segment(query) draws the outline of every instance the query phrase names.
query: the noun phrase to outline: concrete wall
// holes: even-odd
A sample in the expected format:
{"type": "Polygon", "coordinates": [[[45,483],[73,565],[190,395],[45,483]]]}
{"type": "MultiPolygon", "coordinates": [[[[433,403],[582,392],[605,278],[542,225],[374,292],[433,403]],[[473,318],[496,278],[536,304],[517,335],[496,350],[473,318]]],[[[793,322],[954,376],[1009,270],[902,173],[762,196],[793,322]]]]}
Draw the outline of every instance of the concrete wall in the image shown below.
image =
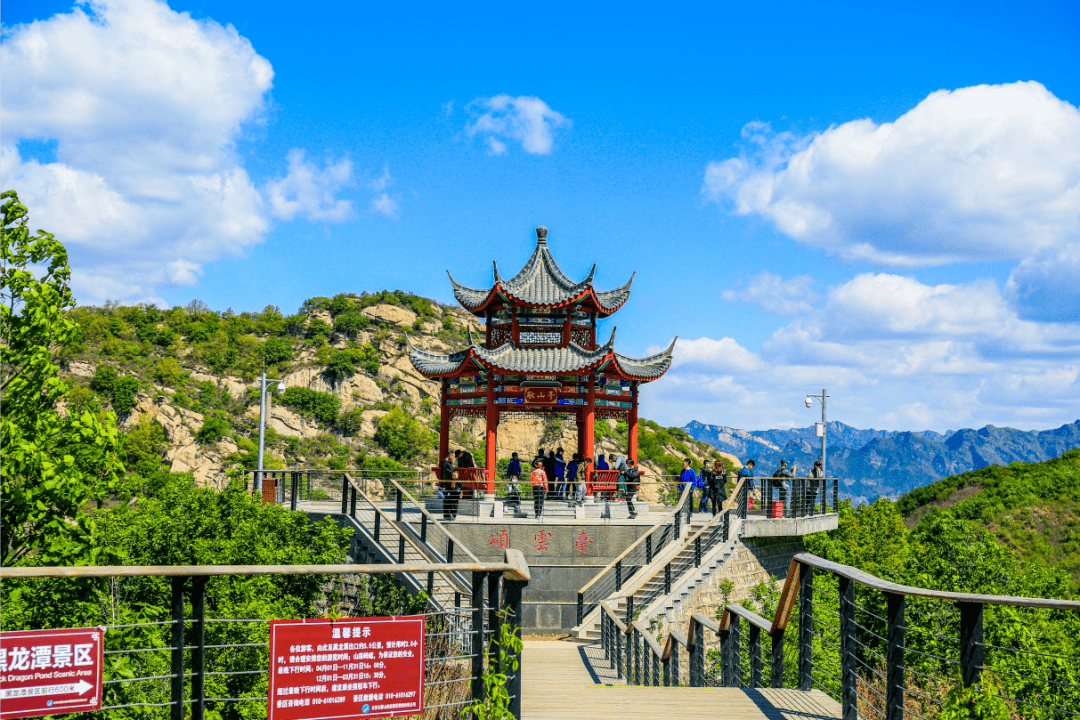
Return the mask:
{"type": "Polygon", "coordinates": [[[522,550],[533,576],[523,595],[523,628],[527,633],[564,633],[577,624],[577,591],[590,580],[604,567],[650,529],[651,525],[607,522],[591,524],[566,520],[537,523],[463,523],[451,525],[451,532],[482,561],[502,562],[504,547],[522,550]]]}

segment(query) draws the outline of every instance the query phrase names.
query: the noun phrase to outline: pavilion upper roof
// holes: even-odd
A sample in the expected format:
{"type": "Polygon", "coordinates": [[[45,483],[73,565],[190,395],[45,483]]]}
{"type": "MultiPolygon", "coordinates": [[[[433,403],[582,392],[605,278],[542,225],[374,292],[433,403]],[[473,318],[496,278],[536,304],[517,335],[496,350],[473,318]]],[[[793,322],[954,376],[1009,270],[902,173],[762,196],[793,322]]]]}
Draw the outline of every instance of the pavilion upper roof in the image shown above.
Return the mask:
{"type": "Polygon", "coordinates": [[[592,287],[596,267],[595,263],[587,277],[579,282],[572,281],[557,265],[547,245],[547,227],[538,227],[536,248],[524,267],[509,281],[501,276],[497,265],[493,260],[494,284],[486,289],[469,288],[458,283],[450,276],[456,299],[467,309],[478,314],[495,304],[513,304],[525,307],[546,308],[563,307],[579,303],[584,310],[595,312],[605,318],[619,309],[627,300],[633,280],[633,274],[626,284],[613,290],[598,292],[592,287]]]}
{"type": "Polygon", "coordinates": [[[419,372],[429,377],[441,377],[454,376],[473,367],[482,371],[493,370],[513,374],[525,373],[550,375],[575,374],[603,369],[607,374],[614,374],[629,380],[648,382],[661,377],[670,367],[675,340],[664,351],[645,358],[632,358],[614,351],[615,330],[606,344],[590,351],[572,342],[565,347],[539,348],[518,348],[511,342],[490,350],[477,343],[470,334],[470,345],[466,349],[447,355],[433,353],[414,347],[407,336],[410,360],[419,372]]]}

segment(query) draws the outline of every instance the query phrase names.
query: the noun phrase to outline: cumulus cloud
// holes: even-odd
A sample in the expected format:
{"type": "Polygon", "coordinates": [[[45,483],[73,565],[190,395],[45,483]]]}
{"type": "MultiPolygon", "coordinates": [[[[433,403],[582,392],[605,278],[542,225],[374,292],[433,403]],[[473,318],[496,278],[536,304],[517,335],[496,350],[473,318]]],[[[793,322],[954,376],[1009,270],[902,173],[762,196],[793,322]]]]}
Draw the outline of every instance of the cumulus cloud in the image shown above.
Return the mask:
{"type": "Polygon", "coordinates": [[[148,0],[108,0],[10,29],[0,52],[5,77],[2,89],[3,185],[16,189],[30,210],[34,225],[47,228],[68,244],[73,266],[73,284],[80,301],[102,301],[107,293],[116,298],[141,299],[166,283],[189,284],[200,274],[202,264],[224,255],[236,256],[262,239],[268,227],[262,200],[232,147],[243,123],[258,116],[274,76],[271,66],[234,27],[172,11],[165,3],[148,0]],[[16,143],[23,138],[56,139],[56,162],[41,163],[20,157],[16,143]]]}
{"type": "Polygon", "coordinates": [[[936,91],[894,122],[878,124],[869,119],[854,120],[805,138],[775,133],[764,123],[753,123],[743,130],[753,152],[707,165],[702,192],[707,199],[731,204],[736,214],[760,214],[790,237],[852,259],[864,259],[885,266],[912,267],[964,260],[1021,260],[1041,251],[1075,245],[1080,239],[1080,111],[1035,81],[936,91]]]}
{"type": "Polygon", "coordinates": [[[334,164],[328,164],[321,170],[313,163],[306,160],[304,150],[293,148],[288,155],[288,171],[286,176],[268,183],[266,191],[274,217],[285,220],[291,220],[299,213],[312,220],[340,222],[352,215],[352,201],[338,200],[333,196],[352,181],[352,164],[346,158],[334,164]]]}
{"type": "Polygon", "coordinates": [[[288,158],[288,175],[267,185],[268,202],[249,176],[234,146],[245,125],[259,120],[274,76],[272,67],[233,26],[176,12],[158,0],[98,0],[51,18],[8,28],[0,53],[5,78],[0,93],[0,183],[19,192],[35,226],[48,229],[67,245],[73,269],[73,287],[80,302],[155,300],[159,287],[197,284],[205,264],[224,256],[236,258],[264,239],[272,217],[287,219],[299,215],[332,222],[348,215],[350,203],[333,199],[333,191],[347,184],[352,166],[345,160],[318,170],[295,149],[288,158]],[[55,157],[45,161],[19,153],[22,141],[55,146],[55,157]]]}
{"type": "Polygon", "coordinates": [[[471,117],[464,130],[470,138],[480,136],[488,146],[490,154],[501,155],[507,151],[507,142],[518,142],[525,151],[531,154],[549,154],[553,147],[553,130],[571,126],[571,121],[538,97],[526,96],[513,97],[505,93],[488,98],[478,98],[466,107],[471,117]]]}
{"type": "Polygon", "coordinates": [[[991,423],[1044,427],[1073,421],[1080,394],[1080,328],[1070,324],[1035,322],[1022,318],[991,281],[929,285],[910,277],[884,273],[865,273],[829,290],[824,304],[800,315],[773,333],[756,353],[731,338],[678,341],[672,368],[661,382],[648,386],[643,395],[644,409],[659,420],[681,424],[691,418],[743,428],[806,426],[812,419],[802,407],[804,393],[827,387],[833,396],[834,417],[859,427],[882,426],[904,429],[934,429],[991,423]]]}
{"type": "Polygon", "coordinates": [[[819,297],[813,290],[814,279],[808,275],[798,276],[785,281],[780,276],[763,270],[759,275],[752,278],[740,289],[730,288],[723,291],[720,297],[727,301],[741,301],[758,305],[767,312],[779,315],[793,315],[809,311],[819,297]]]}

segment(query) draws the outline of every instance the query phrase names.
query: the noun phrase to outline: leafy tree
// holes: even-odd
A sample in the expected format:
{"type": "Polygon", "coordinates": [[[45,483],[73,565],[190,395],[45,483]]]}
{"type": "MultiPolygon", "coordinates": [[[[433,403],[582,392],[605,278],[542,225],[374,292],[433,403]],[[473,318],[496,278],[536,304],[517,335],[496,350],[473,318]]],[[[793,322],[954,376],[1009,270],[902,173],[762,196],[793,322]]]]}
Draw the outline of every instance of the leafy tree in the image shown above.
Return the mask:
{"type": "Polygon", "coordinates": [[[324,321],[318,318],[314,318],[309,321],[305,332],[305,336],[308,340],[312,340],[316,341],[329,339],[332,333],[332,327],[324,321]]]}
{"type": "MultiPolygon", "coordinates": [[[[111,415],[101,419],[91,412],[60,414],[55,405],[70,389],[59,378],[54,355],[77,337],[78,325],[67,315],[74,303],[68,283],[70,275],[65,247],[48,232],[29,233],[26,212],[13,190],[2,193],[3,226],[0,247],[0,441],[4,459],[0,471],[0,560],[5,566],[28,561],[33,554],[39,563],[69,562],[92,546],[97,525],[92,517],[78,510],[88,500],[101,498],[118,483],[122,467],[119,460],[120,441],[111,415]]],[[[94,546],[88,559],[97,559],[109,553],[104,547],[94,546]]]]}
{"type": "Polygon", "coordinates": [[[362,416],[363,410],[360,408],[352,408],[343,412],[338,416],[336,424],[338,430],[342,435],[350,437],[358,434],[362,427],[363,420],[362,416]]]}
{"type": "Polygon", "coordinates": [[[369,343],[360,348],[347,348],[331,351],[327,357],[325,373],[335,380],[341,380],[354,374],[359,367],[372,374],[377,373],[380,367],[378,351],[369,343]]]}
{"type": "Polygon", "coordinates": [[[119,415],[127,415],[135,407],[137,400],[137,395],[139,388],[139,383],[138,379],[132,376],[124,376],[116,379],[112,392],[112,403],[114,411],[119,415]]]}
{"type": "Polygon", "coordinates": [[[422,453],[430,449],[436,442],[435,434],[423,424],[405,412],[402,408],[395,406],[379,420],[374,439],[390,456],[399,461],[414,460],[422,453]]]}
{"type": "Polygon", "coordinates": [[[122,459],[129,472],[133,471],[144,477],[148,477],[159,471],[167,448],[165,432],[161,426],[144,415],[139,420],[136,427],[122,436],[122,459]]]}

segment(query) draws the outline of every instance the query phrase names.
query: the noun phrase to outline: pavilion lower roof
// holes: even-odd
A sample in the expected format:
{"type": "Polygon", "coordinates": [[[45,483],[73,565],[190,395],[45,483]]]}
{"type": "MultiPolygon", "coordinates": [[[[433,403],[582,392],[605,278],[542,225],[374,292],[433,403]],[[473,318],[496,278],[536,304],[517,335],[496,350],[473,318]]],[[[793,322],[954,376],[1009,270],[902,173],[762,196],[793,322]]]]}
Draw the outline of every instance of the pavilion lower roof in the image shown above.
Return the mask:
{"type": "Polygon", "coordinates": [[[549,348],[516,347],[512,342],[490,350],[470,339],[470,347],[452,354],[436,354],[414,347],[410,339],[408,346],[410,360],[418,371],[427,377],[451,377],[473,369],[483,372],[493,370],[508,373],[519,373],[545,375],[575,374],[599,370],[642,382],[649,382],[662,376],[670,367],[675,340],[663,352],[644,358],[633,358],[614,351],[614,331],[606,344],[595,349],[586,349],[572,342],[565,347],[549,348]]]}

